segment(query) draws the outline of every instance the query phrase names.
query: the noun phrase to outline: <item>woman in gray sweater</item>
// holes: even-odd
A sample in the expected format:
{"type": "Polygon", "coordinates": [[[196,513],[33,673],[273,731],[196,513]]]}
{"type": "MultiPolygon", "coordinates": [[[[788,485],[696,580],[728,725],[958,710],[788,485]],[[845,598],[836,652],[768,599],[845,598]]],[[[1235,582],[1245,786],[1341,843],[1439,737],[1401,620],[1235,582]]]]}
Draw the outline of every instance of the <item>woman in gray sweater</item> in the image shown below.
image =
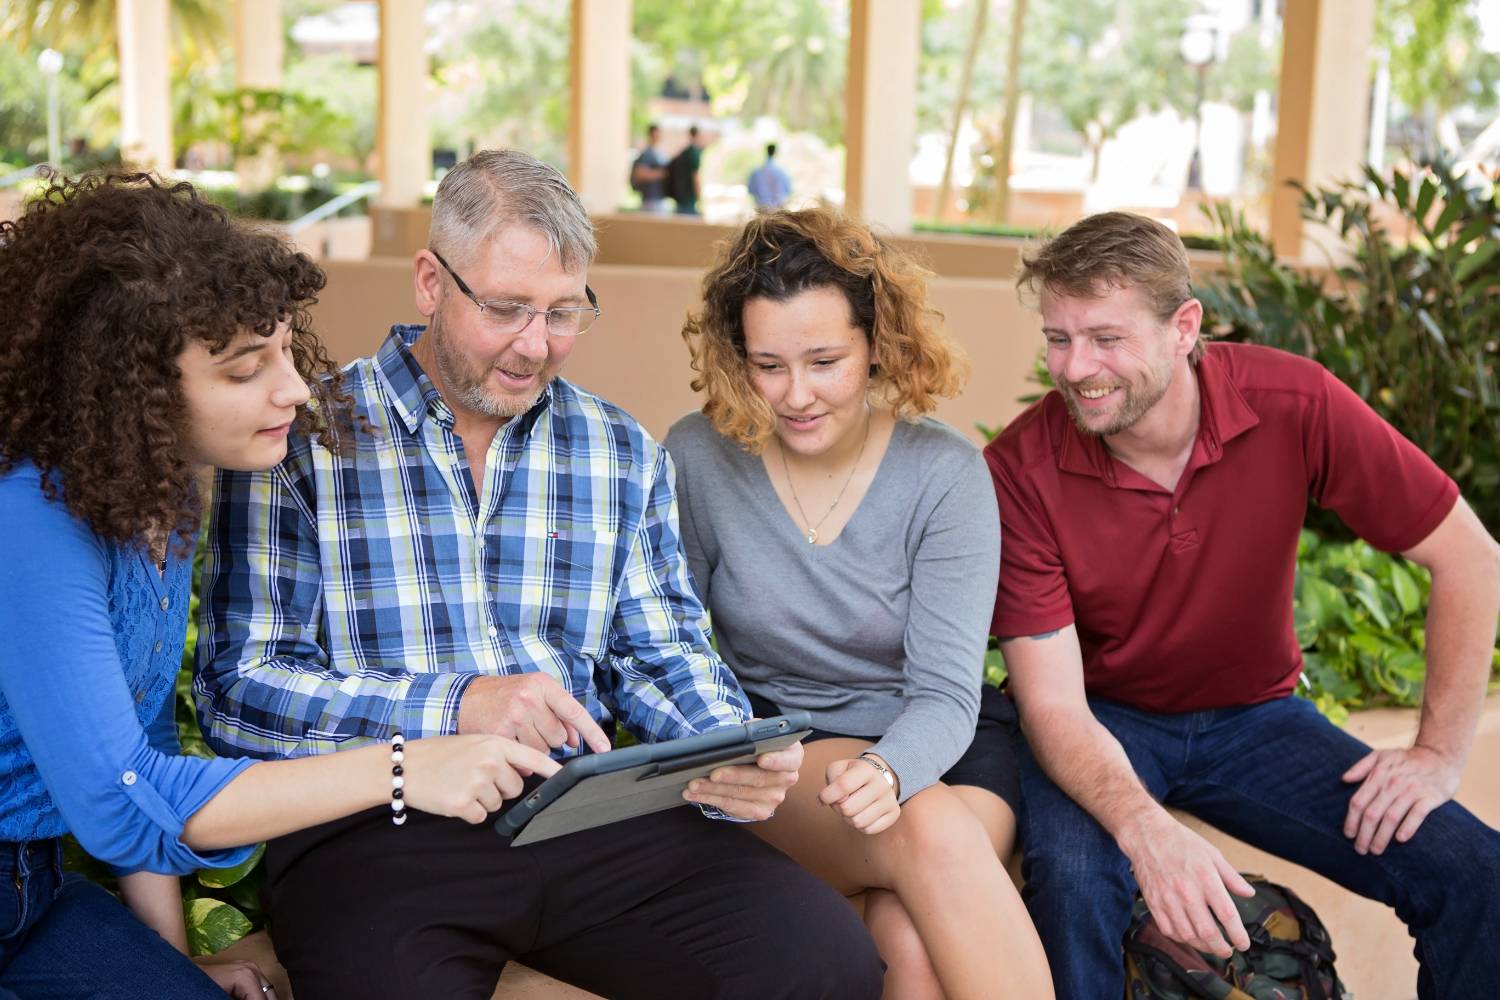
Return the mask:
{"type": "Polygon", "coordinates": [[[1006,699],[982,683],[982,662],[999,565],[1000,526],[990,478],[975,446],[926,414],[962,387],[965,364],[927,305],[924,272],[867,228],[825,209],[761,214],[732,239],[704,283],[705,309],[684,327],[705,406],[676,423],[665,442],[676,464],[682,534],[698,591],[711,612],[720,652],[743,683],[759,715],[800,707],[814,719],[801,781],[759,834],[847,894],[864,893],[864,916],[887,964],[886,997],[1051,997],[1051,982],[1041,945],[1002,863],[1013,847],[1016,779],[1006,699]]]}

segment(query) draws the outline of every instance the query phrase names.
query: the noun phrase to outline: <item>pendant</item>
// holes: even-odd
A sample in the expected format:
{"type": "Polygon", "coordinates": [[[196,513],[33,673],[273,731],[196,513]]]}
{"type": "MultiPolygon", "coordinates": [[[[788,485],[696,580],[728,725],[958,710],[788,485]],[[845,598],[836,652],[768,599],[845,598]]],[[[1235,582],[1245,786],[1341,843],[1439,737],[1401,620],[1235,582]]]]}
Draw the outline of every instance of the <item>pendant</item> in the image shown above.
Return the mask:
{"type": "Polygon", "coordinates": [[[807,542],[810,544],[815,544],[817,537],[817,528],[812,527],[807,530],[807,542]]]}

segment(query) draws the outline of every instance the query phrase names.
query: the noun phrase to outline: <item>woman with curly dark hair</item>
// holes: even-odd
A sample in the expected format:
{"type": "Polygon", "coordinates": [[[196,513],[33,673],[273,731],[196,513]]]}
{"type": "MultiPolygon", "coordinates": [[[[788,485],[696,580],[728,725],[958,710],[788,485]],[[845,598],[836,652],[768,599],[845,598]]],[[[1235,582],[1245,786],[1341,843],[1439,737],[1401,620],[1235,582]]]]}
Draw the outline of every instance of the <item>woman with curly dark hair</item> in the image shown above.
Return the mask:
{"type": "Polygon", "coordinates": [[[389,802],[398,823],[406,806],[477,822],[520,790],[523,775],[555,771],[549,758],[498,736],[451,736],[274,763],[178,755],[169,708],[183,649],[200,502],[195,481],[207,468],[268,469],[284,457],[289,428],[304,425],[334,448],[349,418],[340,378],[310,330],[308,308],[325,281],[317,266],[274,236],[234,222],[184,184],[168,185],[147,174],[54,179],[16,221],[0,223],[0,499],[8,520],[0,548],[0,871],[0,995],[206,997],[271,995],[271,988],[251,965],[204,966],[213,980],[188,961],[176,873],[243,862],[254,843],[389,802]],[[100,888],[61,871],[59,838],[70,830],[94,856],[118,867],[126,909],[100,888]],[[308,383],[321,387],[310,407],[308,383]]]}
{"type": "Polygon", "coordinates": [[[704,309],[684,326],[704,409],[677,422],[665,442],[677,465],[681,530],[696,584],[712,618],[720,652],[742,682],[759,716],[799,707],[813,716],[801,781],[756,832],[848,895],[865,891],[864,917],[887,964],[886,997],[1051,997],[1046,956],[1003,864],[1013,846],[1018,775],[1009,739],[1014,713],[1000,692],[982,685],[983,656],[998,575],[1000,526],[991,481],[976,446],[926,414],[963,386],[965,363],[928,304],[924,271],[865,226],[826,209],[760,214],[727,243],[704,282],[704,309]]]}

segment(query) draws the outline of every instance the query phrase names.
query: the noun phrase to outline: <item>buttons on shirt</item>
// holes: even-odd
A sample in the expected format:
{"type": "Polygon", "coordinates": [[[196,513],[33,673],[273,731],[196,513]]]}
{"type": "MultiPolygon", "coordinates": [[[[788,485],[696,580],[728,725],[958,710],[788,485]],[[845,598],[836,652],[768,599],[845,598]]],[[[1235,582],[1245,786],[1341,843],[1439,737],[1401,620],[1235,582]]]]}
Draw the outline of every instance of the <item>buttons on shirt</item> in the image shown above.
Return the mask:
{"type": "Polygon", "coordinates": [[[138,776],[133,770],[126,770],[121,776],[122,783],[127,786],[132,786],[136,783],[138,776]]]}
{"type": "Polygon", "coordinates": [[[498,630],[496,626],[491,625],[487,631],[490,638],[497,638],[498,634],[498,630]]]}
{"type": "Polygon", "coordinates": [[[170,605],[170,598],[165,596],[161,598],[160,605],[161,609],[165,611],[169,609],[170,605]]]}
{"type": "Polygon", "coordinates": [[[143,702],[145,697],[145,691],[138,691],[134,697],[135,702],[139,704],[143,702]]]}
{"type": "Polygon", "coordinates": [[[153,649],[153,653],[160,653],[163,647],[163,642],[159,640],[154,643],[153,649]]]}

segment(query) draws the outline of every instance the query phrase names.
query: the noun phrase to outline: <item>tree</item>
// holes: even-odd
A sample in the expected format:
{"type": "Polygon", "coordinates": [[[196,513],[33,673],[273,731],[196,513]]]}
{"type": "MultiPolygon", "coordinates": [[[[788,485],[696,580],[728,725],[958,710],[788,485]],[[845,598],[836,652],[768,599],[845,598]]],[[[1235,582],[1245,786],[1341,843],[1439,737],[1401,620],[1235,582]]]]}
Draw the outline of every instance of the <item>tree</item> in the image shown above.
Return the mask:
{"type": "Polygon", "coordinates": [[[788,130],[813,132],[828,141],[841,140],[844,120],[843,93],[847,60],[847,41],[836,34],[827,5],[819,0],[802,0],[784,13],[774,36],[756,39],[740,48],[741,72],[745,85],[745,99],[738,112],[744,117],[776,116],[788,130]]]}
{"type": "MultiPolygon", "coordinates": [[[[37,65],[38,47],[23,48],[0,45],[0,107],[0,160],[13,165],[28,164],[45,158],[47,130],[47,84],[37,65]]],[[[84,95],[78,81],[70,74],[65,73],[58,76],[60,116],[64,137],[77,131],[80,106],[84,95]]]]}
{"type": "MultiPolygon", "coordinates": [[[[110,146],[118,141],[119,113],[116,0],[0,0],[0,33],[22,45],[46,45],[63,52],[86,96],[78,112],[79,129],[97,146],[110,146]]],[[[174,112],[177,127],[189,129],[212,114],[210,93],[224,74],[219,53],[228,45],[227,5],[219,0],[168,0],[172,37],[170,54],[174,112]]],[[[178,141],[177,152],[182,153],[183,143],[178,141]]]]}
{"type": "Polygon", "coordinates": [[[365,169],[375,147],[378,91],[377,70],[372,66],[359,65],[346,53],[329,53],[289,60],[283,79],[284,91],[323,101],[342,123],[338,127],[318,137],[317,146],[336,156],[348,156],[365,169]]]}
{"type": "Polygon", "coordinates": [[[1500,53],[1488,52],[1480,44],[1481,33],[1476,4],[1470,0],[1383,0],[1377,7],[1376,37],[1380,46],[1388,52],[1392,94],[1417,119],[1422,153],[1436,152],[1453,112],[1466,104],[1481,112],[1495,108],[1500,101],[1500,53]]]}
{"type": "MultiPolygon", "coordinates": [[[[0,0],[0,32],[21,48],[38,43],[62,50],[86,52],[96,49],[101,39],[113,39],[116,34],[116,0],[0,0]]],[[[169,0],[169,9],[177,46],[211,52],[226,42],[225,4],[218,0],[169,0]]]]}
{"type": "MultiPolygon", "coordinates": [[[[458,148],[469,143],[520,147],[557,166],[564,166],[569,108],[569,6],[547,0],[505,0],[486,4],[474,19],[451,26],[457,49],[434,66],[434,75],[446,93],[439,95],[431,116],[434,144],[458,148]]],[[[446,44],[439,51],[452,51],[446,44]]]]}
{"type": "Polygon", "coordinates": [[[1028,0],[1012,0],[1010,31],[1007,46],[1004,110],[1002,116],[996,163],[996,178],[994,212],[994,220],[1003,224],[1008,219],[1010,196],[1010,172],[1020,93],[1021,65],[1028,0]]]}
{"type": "Polygon", "coordinates": [[[953,103],[951,125],[944,166],[935,204],[934,216],[940,218],[946,206],[950,190],[952,173],[962,122],[967,109],[977,55],[985,34],[991,0],[973,0],[974,13],[959,80],[957,95],[953,103]]]}
{"type": "Polygon", "coordinates": [[[814,132],[829,143],[842,142],[847,29],[837,16],[846,6],[833,0],[635,0],[634,9],[637,97],[656,95],[669,75],[691,86],[699,86],[711,96],[715,114],[748,117],[775,115],[788,130],[814,132]]]}
{"type": "Polygon", "coordinates": [[[1125,122],[1143,112],[1172,107],[1184,112],[1190,108],[1195,85],[1178,52],[1182,26],[1194,8],[1193,0],[1133,0],[1118,4],[1110,0],[1056,0],[1034,6],[1023,45],[1023,86],[1040,103],[1054,107],[1083,138],[1092,160],[1091,179],[1097,179],[1100,148],[1125,122]]]}

